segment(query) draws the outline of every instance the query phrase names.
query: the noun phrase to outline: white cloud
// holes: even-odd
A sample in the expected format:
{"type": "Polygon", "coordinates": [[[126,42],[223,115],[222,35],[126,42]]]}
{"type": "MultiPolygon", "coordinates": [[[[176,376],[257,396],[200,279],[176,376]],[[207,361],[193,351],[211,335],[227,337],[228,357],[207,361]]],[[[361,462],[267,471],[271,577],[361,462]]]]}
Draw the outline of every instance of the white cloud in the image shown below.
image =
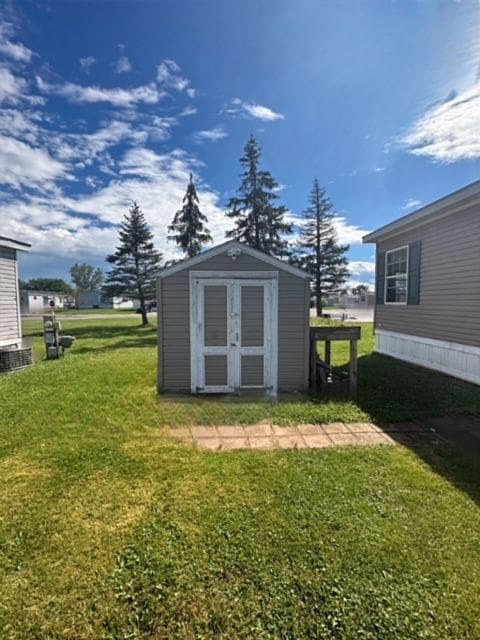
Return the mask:
{"type": "Polygon", "coordinates": [[[164,94],[158,91],[157,87],[152,83],[128,89],[120,88],[107,88],[96,86],[82,86],[74,83],[68,82],[61,84],[51,84],[43,80],[41,77],[37,76],[37,84],[40,90],[47,93],[51,93],[62,96],[73,102],[84,103],[97,103],[105,102],[117,107],[129,107],[138,103],[155,104],[161,100],[164,94]]]}
{"type": "Polygon", "coordinates": [[[256,104],[243,101],[236,97],[224,111],[230,115],[249,117],[265,121],[272,121],[281,120],[285,118],[283,114],[276,112],[270,108],[263,105],[256,104]]]}
{"type": "Polygon", "coordinates": [[[412,154],[430,157],[439,162],[450,163],[465,159],[480,158],[480,83],[477,83],[474,87],[441,104],[431,108],[415,123],[411,129],[403,138],[401,142],[412,154]]]}
{"type": "Polygon", "coordinates": [[[189,106],[188,106],[182,110],[179,115],[179,117],[183,117],[187,116],[194,115],[198,112],[197,108],[189,106]]]}
{"type": "Polygon", "coordinates": [[[0,53],[1,53],[17,62],[29,63],[33,55],[33,52],[23,44],[18,42],[14,42],[10,39],[13,34],[14,29],[12,23],[5,22],[0,25],[0,53]]]}
{"type": "Polygon", "coordinates": [[[18,103],[19,101],[25,94],[27,86],[27,82],[22,78],[16,76],[6,67],[0,67],[0,102],[8,102],[14,104],[18,103]]]}
{"type": "Polygon", "coordinates": [[[64,164],[53,158],[43,149],[33,147],[19,140],[0,134],[0,182],[16,188],[27,187],[41,190],[52,189],[57,178],[66,176],[66,168],[64,164]]]}
{"type": "Polygon", "coordinates": [[[402,207],[403,210],[415,209],[419,207],[422,203],[422,201],[412,198],[408,198],[410,199],[407,199],[402,207]]]}
{"type": "Polygon", "coordinates": [[[121,74],[121,73],[125,73],[131,71],[132,67],[131,63],[127,56],[123,55],[118,59],[116,63],[115,68],[116,73],[121,74]]]}
{"type": "Polygon", "coordinates": [[[86,72],[88,73],[89,72],[92,65],[96,63],[96,58],[92,56],[86,56],[88,57],[80,58],[80,60],[79,60],[81,68],[86,72]]]}
{"type": "Polygon", "coordinates": [[[223,127],[219,126],[211,129],[198,131],[194,135],[194,141],[198,144],[208,141],[215,142],[224,138],[228,136],[227,132],[225,131],[223,127]]]}
{"type": "Polygon", "coordinates": [[[343,244],[347,244],[351,245],[358,244],[362,244],[362,237],[368,233],[368,231],[350,223],[348,221],[344,216],[335,216],[333,220],[334,226],[337,233],[338,241],[343,244]]]}
{"type": "MultiPolygon", "coordinates": [[[[169,88],[172,88],[178,91],[184,91],[190,83],[189,80],[180,75],[180,67],[174,60],[165,59],[157,66],[157,82],[169,88]]],[[[193,89],[189,89],[189,97],[194,97],[195,94],[193,89]],[[192,91],[194,92],[190,95],[192,91]]]]}
{"type": "Polygon", "coordinates": [[[375,261],[349,261],[349,268],[351,275],[355,275],[358,276],[362,274],[375,274],[375,261]]]}

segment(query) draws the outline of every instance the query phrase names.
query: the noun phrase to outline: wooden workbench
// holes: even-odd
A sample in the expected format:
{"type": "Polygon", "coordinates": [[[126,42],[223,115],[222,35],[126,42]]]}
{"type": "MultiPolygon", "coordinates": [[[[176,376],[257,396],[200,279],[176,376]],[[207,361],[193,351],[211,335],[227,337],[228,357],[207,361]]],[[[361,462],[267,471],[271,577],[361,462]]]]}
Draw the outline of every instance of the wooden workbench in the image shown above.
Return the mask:
{"type": "Polygon", "coordinates": [[[312,389],[316,389],[317,381],[317,342],[321,341],[325,342],[325,364],[331,367],[331,342],[348,340],[350,344],[349,377],[349,390],[351,396],[355,396],[357,391],[357,371],[358,341],[361,337],[361,327],[357,326],[342,326],[338,327],[321,326],[317,327],[310,327],[310,385],[312,389]]]}

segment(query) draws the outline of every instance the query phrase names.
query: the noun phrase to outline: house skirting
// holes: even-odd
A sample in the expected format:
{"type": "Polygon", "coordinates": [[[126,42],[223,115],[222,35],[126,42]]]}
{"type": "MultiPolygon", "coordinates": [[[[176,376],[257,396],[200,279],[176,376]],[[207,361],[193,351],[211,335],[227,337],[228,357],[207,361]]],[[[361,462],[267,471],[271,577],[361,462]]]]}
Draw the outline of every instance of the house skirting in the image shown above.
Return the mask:
{"type": "Polygon", "coordinates": [[[376,345],[376,351],[417,365],[436,370],[466,381],[480,384],[480,348],[467,345],[389,331],[377,329],[375,333],[376,345]]]}

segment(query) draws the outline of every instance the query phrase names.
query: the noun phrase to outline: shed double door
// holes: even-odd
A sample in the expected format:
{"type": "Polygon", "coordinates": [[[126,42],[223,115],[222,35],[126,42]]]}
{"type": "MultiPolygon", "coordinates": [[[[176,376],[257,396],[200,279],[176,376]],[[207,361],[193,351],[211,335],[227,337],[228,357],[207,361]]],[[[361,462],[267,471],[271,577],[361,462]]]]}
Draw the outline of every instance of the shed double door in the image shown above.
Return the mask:
{"type": "Polygon", "coordinates": [[[276,282],[271,279],[237,279],[195,278],[192,283],[192,342],[191,347],[192,391],[196,393],[227,393],[247,389],[263,389],[276,394],[276,323],[277,319],[276,282]]]}

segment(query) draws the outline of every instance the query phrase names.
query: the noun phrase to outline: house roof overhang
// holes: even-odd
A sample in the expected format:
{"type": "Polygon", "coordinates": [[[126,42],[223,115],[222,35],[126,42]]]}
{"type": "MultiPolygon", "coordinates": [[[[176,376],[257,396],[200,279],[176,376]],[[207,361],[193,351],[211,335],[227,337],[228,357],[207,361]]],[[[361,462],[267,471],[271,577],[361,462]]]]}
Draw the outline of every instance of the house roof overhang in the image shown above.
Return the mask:
{"type": "Polygon", "coordinates": [[[30,251],[31,247],[31,244],[16,240],[0,235],[0,246],[18,250],[21,251],[30,251]]]}
{"type": "Polygon", "coordinates": [[[370,233],[363,237],[363,243],[375,243],[385,239],[426,224],[461,211],[480,201],[480,179],[430,204],[425,206],[382,227],[370,233]]]}
{"type": "Polygon", "coordinates": [[[191,258],[183,260],[159,272],[158,277],[163,278],[196,266],[209,259],[233,249],[237,249],[246,254],[256,258],[268,264],[302,278],[308,279],[310,277],[308,273],[284,261],[235,240],[231,240],[203,252],[191,258]]]}

